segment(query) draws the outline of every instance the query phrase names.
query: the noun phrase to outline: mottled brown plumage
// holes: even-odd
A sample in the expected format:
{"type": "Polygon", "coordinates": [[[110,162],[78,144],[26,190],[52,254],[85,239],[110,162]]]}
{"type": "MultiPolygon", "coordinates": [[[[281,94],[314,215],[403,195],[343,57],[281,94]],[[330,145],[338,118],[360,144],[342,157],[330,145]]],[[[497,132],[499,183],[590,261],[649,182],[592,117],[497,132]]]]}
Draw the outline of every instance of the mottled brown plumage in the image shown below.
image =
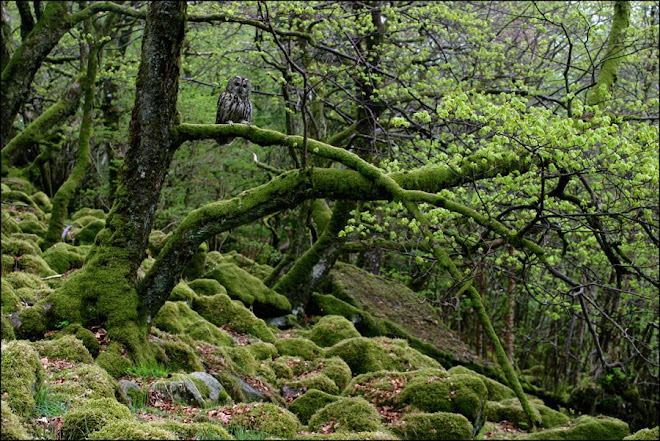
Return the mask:
{"type": "MultiPolygon", "coordinates": [[[[252,106],[249,96],[252,89],[250,81],[246,78],[235,76],[230,79],[225,90],[220,96],[217,103],[216,124],[232,124],[235,122],[247,124],[251,124],[252,110],[252,106]]],[[[235,137],[219,137],[217,140],[219,146],[223,146],[232,142],[235,137]]]]}

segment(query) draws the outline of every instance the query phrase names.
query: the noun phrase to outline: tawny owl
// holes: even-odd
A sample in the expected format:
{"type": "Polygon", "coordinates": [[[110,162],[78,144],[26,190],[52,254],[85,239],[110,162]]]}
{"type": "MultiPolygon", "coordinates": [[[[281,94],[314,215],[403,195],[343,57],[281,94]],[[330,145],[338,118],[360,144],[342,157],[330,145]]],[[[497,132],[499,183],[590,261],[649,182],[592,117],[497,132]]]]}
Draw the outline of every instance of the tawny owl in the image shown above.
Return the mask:
{"type": "MultiPolygon", "coordinates": [[[[248,124],[251,122],[252,112],[252,106],[249,96],[252,89],[250,81],[246,78],[235,76],[228,83],[225,90],[220,96],[217,103],[216,124],[233,124],[233,122],[248,124]]],[[[232,142],[235,137],[220,137],[216,139],[220,146],[226,145],[232,142]]]]}

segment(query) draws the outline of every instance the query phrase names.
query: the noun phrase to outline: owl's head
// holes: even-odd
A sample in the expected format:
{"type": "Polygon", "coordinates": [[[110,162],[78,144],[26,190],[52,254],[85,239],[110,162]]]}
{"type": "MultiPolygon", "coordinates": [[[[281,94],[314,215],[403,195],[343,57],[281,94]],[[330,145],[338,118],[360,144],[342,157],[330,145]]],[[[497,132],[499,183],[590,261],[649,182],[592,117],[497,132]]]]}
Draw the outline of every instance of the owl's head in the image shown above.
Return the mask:
{"type": "Polygon", "coordinates": [[[233,76],[229,81],[226,87],[226,91],[240,96],[243,98],[248,98],[252,88],[251,84],[249,79],[238,76],[233,76]]]}

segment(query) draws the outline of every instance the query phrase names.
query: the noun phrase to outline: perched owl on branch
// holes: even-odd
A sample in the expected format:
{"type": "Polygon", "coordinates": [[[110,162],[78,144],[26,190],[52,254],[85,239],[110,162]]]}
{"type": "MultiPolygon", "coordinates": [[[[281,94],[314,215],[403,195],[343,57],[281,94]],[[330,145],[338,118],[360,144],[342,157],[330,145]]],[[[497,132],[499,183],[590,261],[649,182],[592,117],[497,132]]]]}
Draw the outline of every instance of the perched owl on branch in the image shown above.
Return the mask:
{"type": "MultiPolygon", "coordinates": [[[[246,124],[250,124],[252,115],[252,105],[249,98],[252,88],[250,81],[246,78],[235,76],[229,80],[224,92],[220,95],[217,104],[216,124],[232,124],[235,122],[246,124]]],[[[235,137],[222,137],[217,138],[218,145],[223,146],[232,142],[235,137]]]]}

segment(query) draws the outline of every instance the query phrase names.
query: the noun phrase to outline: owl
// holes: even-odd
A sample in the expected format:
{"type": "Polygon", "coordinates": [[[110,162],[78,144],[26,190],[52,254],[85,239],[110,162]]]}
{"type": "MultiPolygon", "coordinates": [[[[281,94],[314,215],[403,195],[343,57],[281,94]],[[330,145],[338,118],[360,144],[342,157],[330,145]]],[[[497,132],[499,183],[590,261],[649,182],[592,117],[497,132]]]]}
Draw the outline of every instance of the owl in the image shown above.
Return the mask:
{"type": "MultiPolygon", "coordinates": [[[[216,124],[232,124],[235,122],[247,124],[251,124],[252,110],[252,105],[249,98],[252,86],[249,80],[238,76],[233,76],[229,81],[224,92],[220,95],[217,104],[216,124]]],[[[232,142],[235,137],[222,137],[217,138],[218,145],[223,146],[232,142]]]]}

